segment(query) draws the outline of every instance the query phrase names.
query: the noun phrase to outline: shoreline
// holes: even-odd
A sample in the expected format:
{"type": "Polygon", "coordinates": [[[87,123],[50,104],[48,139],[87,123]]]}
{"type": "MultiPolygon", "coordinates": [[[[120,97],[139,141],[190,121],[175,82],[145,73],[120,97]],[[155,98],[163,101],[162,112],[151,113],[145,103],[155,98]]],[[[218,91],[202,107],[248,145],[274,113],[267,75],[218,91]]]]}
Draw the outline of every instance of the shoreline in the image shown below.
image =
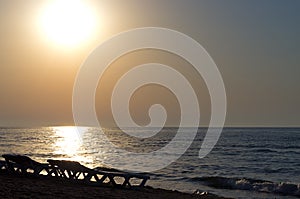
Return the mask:
{"type": "Polygon", "coordinates": [[[142,198],[149,199],[153,198],[162,199],[174,198],[191,199],[224,199],[226,198],[210,194],[199,195],[195,194],[183,193],[178,191],[174,191],[149,187],[128,189],[126,188],[114,188],[110,187],[94,186],[55,177],[39,176],[41,177],[23,176],[4,173],[0,173],[0,198],[4,199],[13,198],[39,198],[43,199],[58,198],[83,198],[87,199],[104,198],[113,198],[117,199],[122,198],[126,199],[133,198],[142,198]]]}

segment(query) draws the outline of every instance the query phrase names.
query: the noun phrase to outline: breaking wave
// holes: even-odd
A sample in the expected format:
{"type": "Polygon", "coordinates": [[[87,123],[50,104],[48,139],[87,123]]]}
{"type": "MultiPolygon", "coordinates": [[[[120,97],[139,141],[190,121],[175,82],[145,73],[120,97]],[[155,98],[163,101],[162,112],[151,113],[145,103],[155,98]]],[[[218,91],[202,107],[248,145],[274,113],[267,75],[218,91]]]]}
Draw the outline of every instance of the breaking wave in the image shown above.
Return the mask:
{"type": "Polygon", "coordinates": [[[300,198],[300,184],[287,183],[283,182],[279,183],[273,183],[275,182],[254,179],[246,178],[233,178],[221,177],[215,176],[217,177],[196,177],[189,180],[194,181],[200,182],[208,186],[216,188],[228,189],[241,190],[246,190],[253,191],[270,193],[291,196],[296,196],[300,198]]]}

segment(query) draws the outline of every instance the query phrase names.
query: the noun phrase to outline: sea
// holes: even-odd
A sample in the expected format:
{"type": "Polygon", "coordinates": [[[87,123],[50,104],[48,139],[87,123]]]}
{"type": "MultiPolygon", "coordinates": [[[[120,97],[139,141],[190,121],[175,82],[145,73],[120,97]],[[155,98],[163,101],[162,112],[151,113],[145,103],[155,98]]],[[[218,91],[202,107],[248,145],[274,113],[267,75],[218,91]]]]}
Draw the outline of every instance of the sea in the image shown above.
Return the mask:
{"type": "MultiPolygon", "coordinates": [[[[207,128],[198,128],[197,134],[186,151],[183,151],[181,156],[163,168],[147,173],[151,178],[146,184],[153,187],[192,193],[199,193],[208,192],[222,196],[243,199],[249,198],[268,199],[274,198],[291,199],[300,198],[300,128],[224,128],[218,142],[210,153],[202,159],[198,157],[202,142],[207,132],[207,128]]],[[[16,128],[0,128],[0,154],[24,154],[39,162],[45,162],[49,159],[59,159],[79,161],[83,165],[91,168],[106,166],[105,162],[128,164],[137,163],[132,156],[124,157],[116,150],[105,150],[103,141],[110,142],[115,146],[134,153],[147,153],[158,150],[171,142],[179,128],[164,128],[157,134],[149,138],[139,138],[133,137],[116,128],[98,128],[82,127],[78,128],[70,126],[56,126],[54,127],[16,128]]],[[[136,134],[143,133],[153,133],[151,129],[139,128],[126,129],[136,134]]],[[[161,158],[166,159],[172,154],[164,153],[161,158]]],[[[188,133],[191,129],[187,127],[183,130],[188,133]]],[[[147,161],[153,163],[150,156],[147,161]]],[[[181,145],[180,139],[176,144],[181,145]]],[[[186,142],[186,138],[181,141],[186,142]]]]}

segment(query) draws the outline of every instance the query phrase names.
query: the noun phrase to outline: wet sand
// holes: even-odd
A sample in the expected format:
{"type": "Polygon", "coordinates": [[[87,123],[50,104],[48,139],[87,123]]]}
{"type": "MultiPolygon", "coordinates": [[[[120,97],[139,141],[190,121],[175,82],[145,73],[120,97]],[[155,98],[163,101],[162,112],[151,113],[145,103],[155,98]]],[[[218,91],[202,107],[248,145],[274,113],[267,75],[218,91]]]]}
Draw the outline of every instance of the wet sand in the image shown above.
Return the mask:
{"type": "Polygon", "coordinates": [[[106,187],[98,187],[76,182],[72,182],[68,180],[59,179],[54,177],[26,177],[18,176],[2,173],[0,176],[0,198],[4,199],[11,198],[21,198],[25,199],[34,198],[48,199],[53,198],[84,198],[91,199],[100,198],[104,199],[108,198],[117,199],[138,199],[142,198],[147,199],[172,199],[176,198],[185,199],[193,199],[197,198],[206,199],[221,199],[224,197],[219,197],[211,194],[205,195],[196,195],[167,190],[159,189],[154,189],[150,187],[146,187],[141,189],[126,189],[106,187]]]}

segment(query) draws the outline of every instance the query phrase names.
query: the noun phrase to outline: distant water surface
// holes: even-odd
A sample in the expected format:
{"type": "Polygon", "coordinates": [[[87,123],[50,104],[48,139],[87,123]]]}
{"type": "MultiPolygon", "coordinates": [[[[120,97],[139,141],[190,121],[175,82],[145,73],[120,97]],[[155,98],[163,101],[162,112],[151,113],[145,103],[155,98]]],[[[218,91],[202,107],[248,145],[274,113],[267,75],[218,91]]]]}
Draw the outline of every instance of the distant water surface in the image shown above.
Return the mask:
{"type": "MultiPolygon", "coordinates": [[[[221,195],[237,198],[279,198],[300,198],[300,128],[225,128],[217,144],[211,153],[203,159],[198,159],[198,154],[201,144],[206,132],[206,128],[199,128],[197,136],[191,146],[180,159],[163,169],[152,173],[148,185],[155,187],[178,190],[191,193],[197,189],[221,195]]],[[[99,133],[100,129],[80,127],[80,132],[84,138],[82,142],[78,139],[77,130],[73,127],[44,127],[42,128],[0,128],[0,154],[9,153],[25,154],[38,161],[43,162],[50,158],[59,159],[76,160],[91,168],[104,165],[102,160],[114,161],[118,162],[120,155],[114,151],[108,151],[103,148],[103,135],[99,133]]],[[[152,138],[146,139],[133,139],[117,129],[104,129],[106,135],[117,147],[136,152],[148,152],[157,150],[170,142],[176,133],[177,128],[166,128],[152,138]]],[[[127,129],[137,133],[147,133],[148,129],[127,129]]],[[[134,157],[128,157],[124,164],[134,161],[134,157]]],[[[187,133],[189,128],[184,128],[187,133]]],[[[149,164],[154,163],[149,160],[149,164]]]]}

